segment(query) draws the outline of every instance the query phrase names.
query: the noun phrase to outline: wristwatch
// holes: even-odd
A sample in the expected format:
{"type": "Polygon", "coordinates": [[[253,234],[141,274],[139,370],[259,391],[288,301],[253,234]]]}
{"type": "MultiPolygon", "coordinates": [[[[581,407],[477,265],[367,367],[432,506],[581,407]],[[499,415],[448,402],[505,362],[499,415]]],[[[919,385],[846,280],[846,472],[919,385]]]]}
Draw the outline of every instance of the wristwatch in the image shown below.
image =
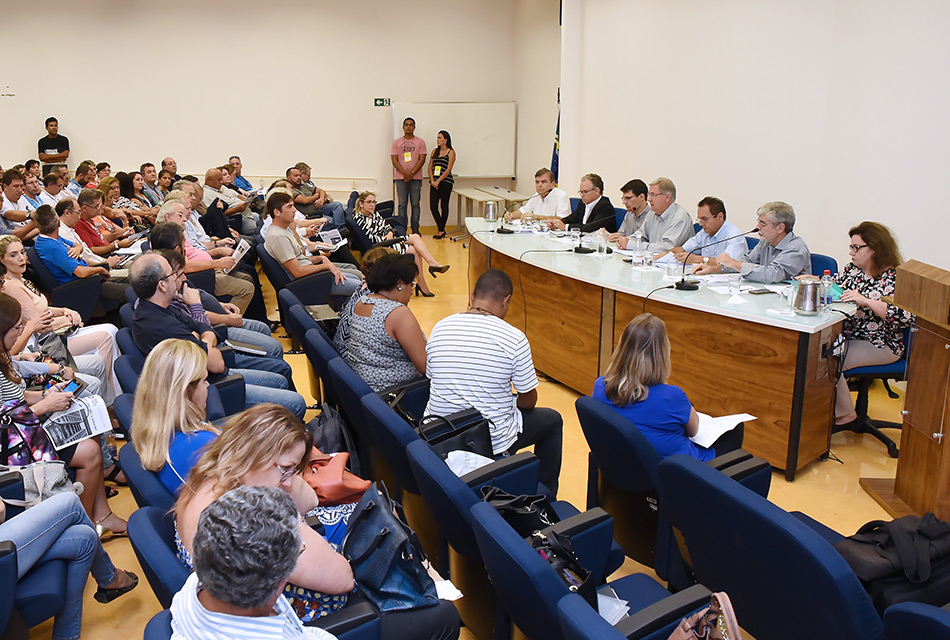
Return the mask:
{"type": "Polygon", "coordinates": [[[703,263],[707,265],[709,264],[709,257],[707,256],[703,256],[703,263]]]}

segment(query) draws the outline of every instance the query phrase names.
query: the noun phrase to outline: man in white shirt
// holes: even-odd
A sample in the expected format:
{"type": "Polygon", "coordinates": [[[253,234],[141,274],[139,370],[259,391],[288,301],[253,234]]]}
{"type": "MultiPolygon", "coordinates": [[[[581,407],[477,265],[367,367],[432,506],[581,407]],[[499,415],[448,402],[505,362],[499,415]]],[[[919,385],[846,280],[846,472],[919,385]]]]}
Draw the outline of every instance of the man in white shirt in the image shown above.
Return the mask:
{"type": "Polygon", "coordinates": [[[0,234],[12,234],[23,240],[34,237],[38,234],[35,224],[30,217],[30,213],[20,204],[23,197],[24,183],[21,173],[14,169],[9,169],[3,173],[0,182],[2,186],[2,204],[0,204],[0,234]]]}
{"type": "Polygon", "coordinates": [[[66,197],[55,205],[56,212],[59,217],[59,237],[69,240],[73,245],[68,252],[71,256],[85,261],[91,266],[102,266],[110,269],[110,282],[128,282],[128,270],[116,268],[123,259],[122,255],[105,256],[94,253],[74,229],[81,216],[81,210],[76,200],[66,197]]]}
{"type": "Polygon", "coordinates": [[[536,172],[535,177],[536,195],[530,198],[517,210],[506,214],[506,220],[520,219],[523,215],[529,214],[534,218],[543,220],[564,218],[570,214],[570,200],[567,193],[555,186],[555,178],[551,169],[543,168],[536,172]]]}
{"type": "Polygon", "coordinates": [[[58,171],[52,171],[44,177],[44,188],[40,193],[39,197],[42,203],[55,207],[58,202],[68,195],[64,190],[63,186],[64,182],[63,177],[58,171]]]}
{"type": "Polygon", "coordinates": [[[740,229],[726,219],[726,211],[723,202],[718,198],[707,196],[698,203],[697,219],[702,229],[681,246],[671,249],[675,257],[680,263],[688,259],[688,263],[718,264],[716,256],[725,253],[737,261],[747,250],[747,242],[740,229]]]}
{"type": "Polygon", "coordinates": [[[536,407],[538,382],[527,338],[523,332],[505,322],[513,289],[510,277],[500,270],[490,269],[480,276],[472,293],[469,311],[448,316],[434,325],[427,343],[426,375],[430,380],[430,396],[425,415],[446,416],[472,407],[492,422],[490,430],[494,454],[514,453],[532,444],[540,465],[539,481],[556,494],[562,454],[562,418],[554,409],[536,407]],[[512,386],[517,396],[513,403],[512,386]]]}
{"type": "Polygon", "coordinates": [[[193,571],[183,587],[174,597],[171,607],[172,640],[239,640],[247,638],[281,640],[302,639],[335,640],[335,636],[317,627],[304,627],[282,591],[306,546],[300,534],[300,516],[292,498],[278,487],[240,487],[227,492],[210,504],[201,515],[192,544],[193,571]]]}
{"type": "Polygon", "coordinates": [[[626,249],[630,240],[644,235],[642,228],[652,211],[648,202],[648,187],[641,179],[634,179],[629,181],[621,188],[623,204],[627,210],[623,222],[616,233],[609,234],[608,240],[617,242],[618,249],[626,249]]]}
{"type": "Polygon", "coordinates": [[[197,193],[194,184],[188,181],[182,180],[175,184],[173,190],[165,196],[164,201],[178,200],[182,204],[186,211],[184,230],[185,237],[192,246],[206,249],[212,257],[225,257],[233,255],[234,238],[213,239],[206,233],[200,222],[200,217],[196,210],[198,203],[197,193]]]}
{"type": "Polygon", "coordinates": [[[662,177],[650,183],[648,194],[648,200],[654,215],[647,218],[643,226],[644,236],[647,241],[647,250],[656,253],[670,251],[673,247],[682,245],[693,235],[691,215],[681,206],[675,202],[676,194],[676,187],[670,179],[662,177]]]}
{"type": "Polygon", "coordinates": [[[40,194],[42,191],[38,177],[31,173],[24,175],[24,192],[17,204],[20,209],[31,213],[44,204],[40,198],[40,194]]]}

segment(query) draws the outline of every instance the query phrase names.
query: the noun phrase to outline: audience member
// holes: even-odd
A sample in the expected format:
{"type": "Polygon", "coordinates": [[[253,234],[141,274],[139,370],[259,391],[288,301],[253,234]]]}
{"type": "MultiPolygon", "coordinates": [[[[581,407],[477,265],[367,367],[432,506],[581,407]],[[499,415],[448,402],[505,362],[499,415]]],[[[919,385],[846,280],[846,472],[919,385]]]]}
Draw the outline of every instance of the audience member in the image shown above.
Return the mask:
{"type": "Polygon", "coordinates": [[[793,208],[784,202],[777,201],[764,204],[757,211],[759,235],[763,238],[755,247],[744,252],[739,259],[734,259],[727,253],[722,253],[717,256],[717,265],[709,264],[700,264],[693,273],[700,274],[722,272],[739,272],[743,277],[757,282],[770,283],[780,282],[810,272],[811,258],[805,242],[792,232],[795,222],[795,214],[793,208]]]}
{"type": "Polygon", "coordinates": [[[403,122],[404,136],[394,140],[391,146],[391,162],[394,169],[393,176],[398,199],[398,220],[413,233],[419,234],[422,173],[422,168],[427,158],[427,148],[424,140],[414,135],[416,123],[412,117],[406,117],[403,122]],[[411,203],[411,221],[407,216],[407,206],[411,203]]]}
{"type": "Polygon", "coordinates": [[[240,232],[246,235],[255,233],[259,216],[253,212],[248,210],[247,203],[238,196],[221,191],[222,181],[222,171],[216,167],[207,170],[205,175],[203,203],[210,208],[215,200],[220,200],[225,206],[224,215],[229,216],[237,216],[241,219],[240,232]]]}
{"type": "Polygon", "coordinates": [[[616,214],[609,198],[603,195],[604,184],[600,176],[596,174],[587,174],[581,178],[579,192],[581,199],[574,211],[566,218],[549,220],[548,224],[553,229],[563,229],[578,225],[583,233],[588,233],[603,229],[608,233],[613,233],[617,230],[616,214]]]}
{"type": "Polygon", "coordinates": [[[39,197],[42,204],[48,204],[55,207],[56,204],[65,197],[69,195],[64,188],[64,182],[62,174],[57,171],[50,171],[44,178],[44,188],[41,192],[39,197]]]}
{"type": "Polygon", "coordinates": [[[157,190],[161,194],[163,199],[171,189],[171,185],[175,180],[174,174],[171,172],[163,169],[159,172],[157,182],[158,186],[157,190]]]}
{"type": "Polygon", "coordinates": [[[691,251],[696,253],[689,256],[688,263],[717,264],[716,256],[724,252],[734,259],[739,259],[747,251],[747,242],[740,229],[726,219],[726,210],[723,202],[718,198],[707,196],[697,204],[697,218],[701,229],[681,246],[674,247],[672,251],[678,262],[684,262],[691,251]]]}
{"type": "Polygon", "coordinates": [[[48,133],[38,141],[38,158],[43,163],[42,170],[42,175],[46,175],[54,168],[65,167],[70,151],[68,138],[58,134],[58,120],[54,117],[48,117],[45,122],[45,127],[48,133]]]}
{"type": "Polygon", "coordinates": [[[725,453],[741,447],[743,432],[742,425],[725,433],[709,448],[700,447],[690,440],[699,430],[699,417],[685,393],[678,387],[666,384],[671,372],[670,345],[664,321],[646,312],[632,319],[625,328],[605,374],[595,381],[592,397],[609,405],[641,432],[663,458],[678,454],[686,454],[705,462],[725,453]]]}
{"type": "Polygon", "coordinates": [[[364,231],[371,242],[375,244],[386,244],[401,254],[411,254],[417,266],[418,278],[415,291],[426,297],[433,296],[425,280],[423,269],[423,261],[429,265],[428,269],[433,278],[449,269],[449,265],[443,265],[436,260],[420,235],[414,233],[407,237],[396,237],[392,228],[375,210],[377,202],[375,193],[368,191],[364,191],[358,197],[353,218],[357,225],[364,231]]]}
{"type": "Polygon", "coordinates": [[[104,197],[101,191],[94,189],[83,189],[76,199],[80,210],[80,219],[76,224],[74,228],[76,232],[92,252],[100,256],[104,256],[120,248],[128,248],[135,242],[130,238],[125,237],[132,233],[132,228],[112,224],[112,230],[99,230],[98,225],[102,224],[100,215],[103,209],[104,197]]]}
{"type": "MultiPolygon", "coordinates": [[[[94,164],[83,161],[77,168],[73,180],[67,184],[66,190],[74,197],[78,197],[80,193],[91,181],[95,174],[95,169],[94,164]]],[[[95,187],[87,187],[92,189],[95,187]]]]}
{"type": "Polygon", "coordinates": [[[24,191],[18,204],[24,210],[31,213],[43,204],[40,195],[43,191],[38,177],[31,173],[26,173],[24,177],[24,191]]]}
{"type": "Polygon", "coordinates": [[[654,253],[659,253],[672,250],[674,246],[681,246],[693,235],[691,215],[680,205],[676,201],[676,189],[674,184],[670,179],[662,177],[650,182],[648,198],[653,215],[647,217],[641,229],[645,238],[648,243],[646,249],[654,253]]]}
{"type": "Polygon", "coordinates": [[[285,171],[285,177],[293,187],[295,207],[307,218],[313,218],[322,217],[327,219],[327,228],[341,230],[345,228],[345,211],[343,205],[338,202],[334,202],[327,192],[310,182],[310,167],[305,162],[300,162],[285,171]]]}
{"type": "Polygon", "coordinates": [[[59,236],[73,243],[73,247],[70,251],[78,248],[82,251],[77,257],[74,252],[72,255],[86,261],[91,266],[101,266],[109,269],[110,281],[114,282],[127,283],[128,270],[117,268],[125,257],[120,255],[108,255],[110,245],[99,247],[94,251],[88,246],[76,230],[81,218],[81,210],[76,200],[69,197],[63,199],[56,205],[55,210],[60,219],[59,236]]]}
{"type": "Polygon", "coordinates": [[[642,229],[645,222],[652,211],[647,201],[648,193],[648,186],[641,179],[634,179],[627,182],[621,189],[623,203],[627,211],[623,220],[617,232],[608,235],[608,240],[617,242],[618,249],[626,249],[631,239],[644,236],[642,229]]]}
{"type": "Polygon", "coordinates": [[[506,220],[518,219],[528,214],[535,219],[546,220],[566,218],[571,212],[569,195],[556,186],[556,179],[551,169],[541,168],[535,174],[536,195],[530,198],[517,210],[506,214],[506,220]]]}
{"type": "Polygon", "coordinates": [[[171,177],[171,183],[181,180],[182,176],[178,175],[178,169],[176,160],[171,157],[167,157],[162,160],[161,165],[162,170],[168,172],[171,177]]]}
{"type": "Polygon", "coordinates": [[[139,208],[147,216],[151,219],[154,219],[159,205],[153,205],[148,195],[144,190],[144,178],[140,172],[134,171],[127,174],[127,180],[120,178],[120,192],[122,196],[127,198],[139,208]]]}
{"type": "Polygon", "coordinates": [[[254,190],[253,186],[246,179],[242,174],[243,165],[240,157],[236,155],[232,155],[229,159],[229,162],[232,167],[232,172],[234,184],[245,191],[249,192],[254,190]]]}
{"type": "Polygon", "coordinates": [[[140,170],[142,177],[142,190],[148,201],[151,206],[160,206],[164,199],[164,194],[162,193],[158,184],[158,175],[155,165],[147,162],[140,165],[140,170]]]}
{"type": "Polygon", "coordinates": [[[24,186],[24,181],[20,172],[14,169],[9,169],[3,173],[0,182],[2,186],[2,205],[0,205],[0,233],[15,235],[23,240],[29,239],[37,235],[38,231],[25,208],[26,204],[21,204],[24,186]]]}
{"type": "Polygon", "coordinates": [[[552,409],[536,407],[538,381],[532,359],[530,345],[524,333],[504,321],[509,308],[513,287],[508,275],[498,269],[489,269],[480,276],[472,293],[469,311],[449,316],[439,321],[432,330],[427,345],[426,375],[431,379],[430,396],[425,415],[447,416],[465,409],[474,408],[490,421],[494,454],[513,453],[532,444],[540,463],[540,481],[556,495],[562,455],[562,417],[552,409]],[[513,404],[512,385],[517,396],[513,404]]]}

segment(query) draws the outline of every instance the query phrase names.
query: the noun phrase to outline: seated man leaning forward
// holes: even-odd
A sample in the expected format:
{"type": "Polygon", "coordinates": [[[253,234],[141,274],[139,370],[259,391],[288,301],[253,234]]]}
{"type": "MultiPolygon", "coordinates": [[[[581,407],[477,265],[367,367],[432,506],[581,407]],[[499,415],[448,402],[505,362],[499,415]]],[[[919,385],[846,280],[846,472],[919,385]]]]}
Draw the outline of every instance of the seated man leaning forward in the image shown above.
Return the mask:
{"type": "Polygon", "coordinates": [[[173,640],[200,638],[207,640],[253,638],[290,638],[334,640],[335,636],[317,627],[303,626],[282,591],[297,563],[303,544],[298,527],[300,517],[294,500],[282,490],[269,487],[239,487],[226,493],[209,505],[201,515],[193,543],[194,571],[174,598],[171,607],[173,640]]]}
{"type": "Polygon", "coordinates": [[[523,332],[505,322],[513,289],[510,277],[500,270],[490,269],[480,276],[473,291],[469,311],[445,317],[434,326],[426,347],[426,374],[430,379],[430,397],[424,415],[446,416],[472,407],[492,422],[491,435],[494,454],[513,453],[532,444],[540,463],[539,481],[556,494],[562,455],[562,418],[554,409],[536,407],[538,382],[527,338],[523,332]],[[512,386],[517,396],[513,403],[512,386]]]}
{"type": "Polygon", "coordinates": [[[288,380],[282,375],[269,371],[241,368],[228,371],[221,351],[217,349],[217,335],[211,326],[198,322],[193,318],[172,307],[172,302],[179,294],[186,280],[183,270],[172,270],[167,260],[159,252],[149,251],[135,258],[130,269],[131,286],[139,299],[135,309],[131,328],[134,341],[143,354],[149,353],[158,343],[167,338],[187,340],[196,344],[208,353],[207,369],[210,374],[232,373],[242,375],[245,380],[245,408],[265,402],[280,404],[302,419],[306,410],[306,403],[301,395],[289,389],[288,380]]]}
{"type": "Polygon", "coordinates": [[[759,235],[763,238],[755,247],[747,251],[737,260],[724,251],[716,257],[718,264],[701,264],[693,272],[697,274],[738,272],[745,278],[762,283],[775,283],[790,279],[802,274],[810,273],[811,265],[810,253],[804,241],[792,232],[795,222],[795,214],[791,205],[780,201],[765,203],[757,210],[759,235]]]}
{"type": "Polygon", "coordinates": [[[731,257],[738,260],[747,251],[747,244],[742,231],[732,223],[726,221],[726,210],[723,202],[718,198],[707,196],[698,203],[697,219],[701,229],[681,246],[673,247],[672,252],[678,262],[717,264],[716,256],[725,252],[731,257]]]}
{"type": "Polygon", "coordinates": [[[579,188],[580,201],[574,211],[565,218],[548,220],[548,224],[551,229],[563,230],[572,226],[579,226],[584,234],[604,229],[608,234],[616,232],[617,228],[616,213],[608,197],[603,195],[604,184],[602,178],[596,174],[590,173],[583,176],[580,181],[579,188]]]}
{"type": "Polygon", "coordinates": [[[519,209],[505,214],[505,220],[519,219],[525,215],[530,215],[537,219],[545,220],[566,218],[570,213],[570,200],[567,193],[557,187],[554,175],[550,169],[542,168],[537,171],[535,175],[536,194],[523,203],[519,209]]]}
{"type": "Polygon", "coordinates": [[[354,265],[333,263],[326,257],[322,255],[307,256],[301,241],[295,230],[290,228],[294,223],[297,210],[294,204],[293,196],[283,191],[273,191],[266,200],[265,211],[274,219],[265,239],[265,248],[275,260],[280,263],[293,280],[313,274],[328,271],[334,276],[330,294],[336,299],[334,306],[338,307],[362,285],[361,273],[354,265]]]}

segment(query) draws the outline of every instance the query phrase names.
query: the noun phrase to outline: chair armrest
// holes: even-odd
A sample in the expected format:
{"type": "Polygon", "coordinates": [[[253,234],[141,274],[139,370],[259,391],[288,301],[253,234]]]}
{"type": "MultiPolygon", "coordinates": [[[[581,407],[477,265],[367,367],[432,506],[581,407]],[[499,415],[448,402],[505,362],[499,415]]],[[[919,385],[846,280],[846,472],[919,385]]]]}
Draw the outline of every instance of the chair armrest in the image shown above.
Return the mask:
{"type": "Polygon", "coordinates": [[[229,346],[219,343],[217,347],[223,357],[224,363],[227,368],[233,368],[236,366],[235,353],[233,349],[229,346]]]}
{"type": "Polygon", "coordinates": [[[542,534],[553,530],[569,538],[582,566],[592,572],[595,584],[602,584],[606,578],[606,566],[613,542],[613,519],[607,512],[600,508],[595,508],[561,521],[543,530],[542,534]]]}
{"type": "Polygon", "coordinates": [[[462,476],[461,479],[480,496],[482,486],[495,486],[513,495],[532,495],[537,492],[539,471],[539,462],[532,452],[522,452],[515,455],[497,460],[491,464],[487,465],[462,476]]]}
{"type": "Polygon", "coordinates": [[[710,466],[721,471],[728,467],[747,460],[752,457],[752,454],[742,449],[737,449],[735,450],[717,457],[707,463],[710,466]]]}
{"type": "Polygon", "coordinates": [[[772,474],[772,469],[768,462],[760,458],[752,457],[744,461],[726,468],[722,471],[724,475],[728,476],[763,497],[767,498],[769,493],[772,474]]]}
{"type": "Polygon", "coordinates": [[[0,593],[0,629],[6,630],[12,614],[14,606],[18,576],[18,567],[16,549],[15,545],[11,540],[0,541],[0,585],[4,585],[0,593]]]}
{"type": "Polygon", "coordinates": [[[623,619],[614,627],[630,640],[637,640],[645,637],[687,616],[697,610],[708,606],[711,594],[710,590],[701,584],[697,584],[678,592],[623,619]]]}
{"type": "Polygon", "coordinates": [[[101,295],[102,281],[98,276],[84,278],[79,278],[58,286],[49,294],[52,306],[69,308],[77,312],[84,323],[88,323],[95,311],[101,295]]]}
{"type": "Polygon", "coordinates": [[[344,608],[317,619],[310,626],[316,626],[338,637],[342,634],[378,619],[379,615],[375,608],[367,601],[363,600],[349,604],[344,608]]]}
{"type": "Polygon", "coordinates": [[[217,388],[225,415],[232,415],[240,412],[245,409],[245,382],[243,376],[236,374],[215,374],[208,379],[217,388]]]}
{"type": "MultiPolygon", "coordinates": [[[[0,474],[0,496],[6,499],[21,500],[25,500],[25,492],[21,474],[17,471],[8,471],[0,474]]],[[[6,505],[6,521],[20,514],[24,511],[23,507],[11,505],[6,505]]]]}
{"type": "Polygon", "coordinates": [[[303,305],[310,305],[325,304],[329,301],[331,287],[333,283],[333,277],[331,273],[327,271],[309,275],[302,278],[294,279],[287,284],[285,288],[295,294],[303,305]]]}

